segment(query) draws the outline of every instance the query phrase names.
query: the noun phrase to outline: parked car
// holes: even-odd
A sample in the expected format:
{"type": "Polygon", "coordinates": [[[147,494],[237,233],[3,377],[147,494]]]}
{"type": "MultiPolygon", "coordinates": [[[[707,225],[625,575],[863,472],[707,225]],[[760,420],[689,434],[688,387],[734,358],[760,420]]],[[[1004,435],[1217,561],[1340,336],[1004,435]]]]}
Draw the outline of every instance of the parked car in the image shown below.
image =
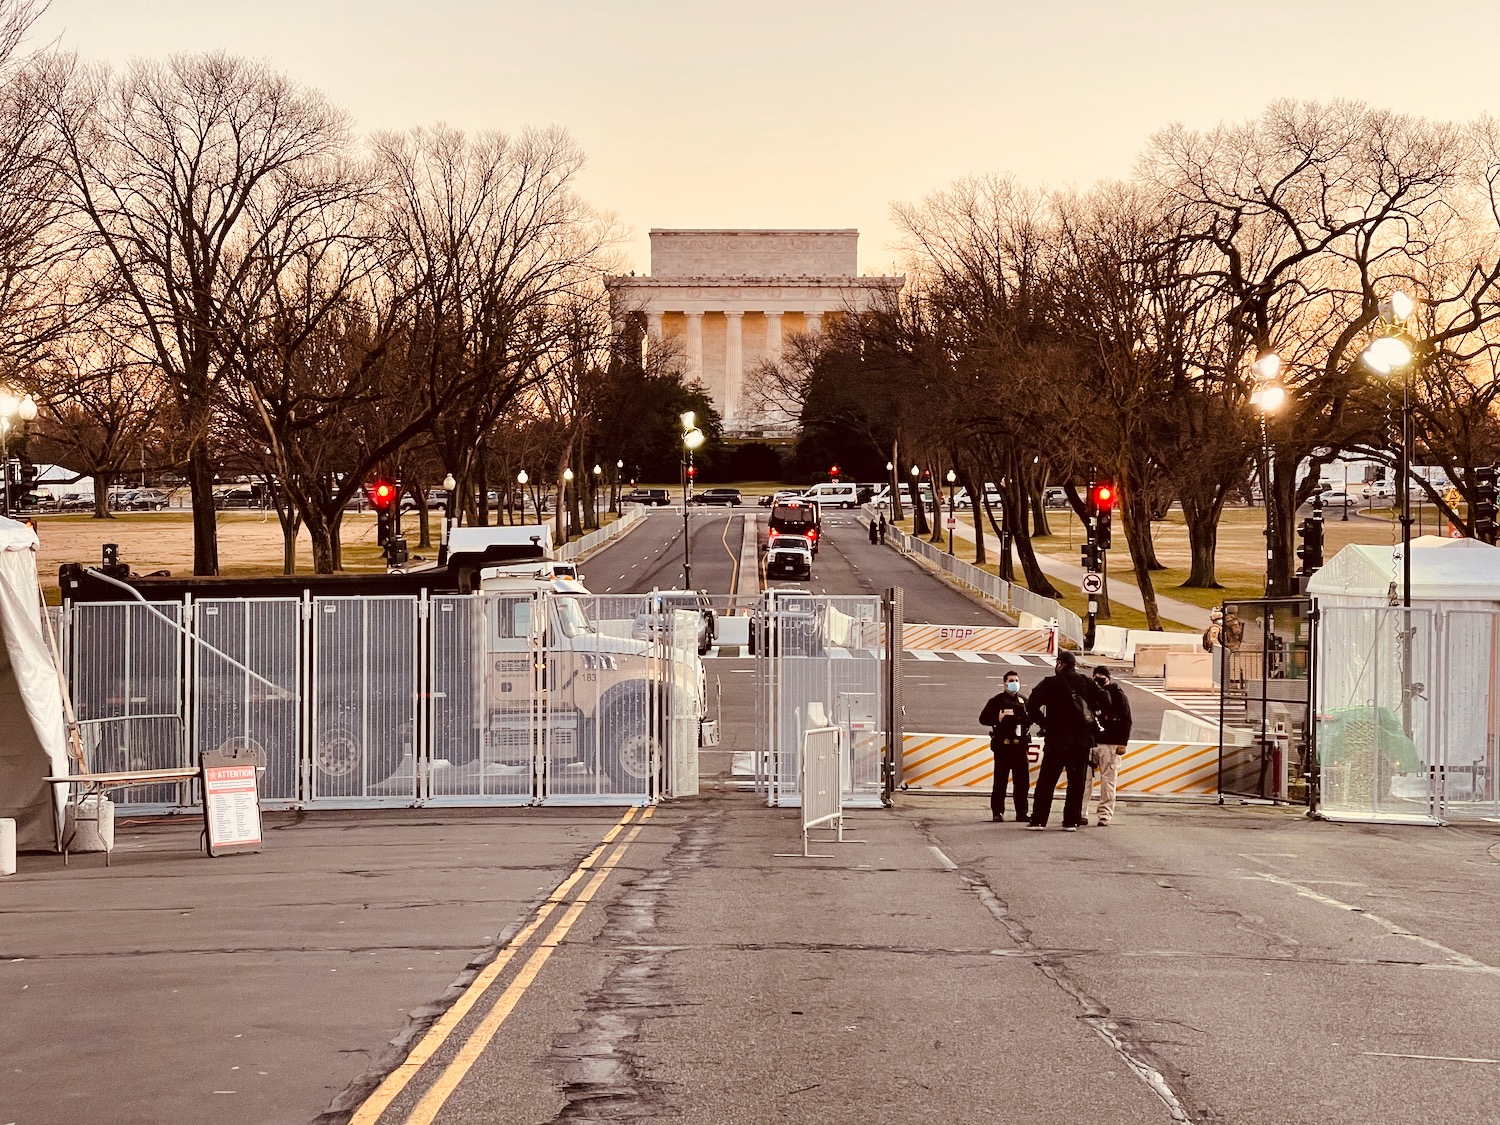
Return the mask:
{"type": "Polygon", "coordinates": [[[661,488],[637,488],[631,490],[622,497],[622,504],[640,504],[648,506],[667,506],[670,502],[670,497],[667,489],[661,488]]]}
{"type": "Polygon", "coordinates": [[[718,505],[737,506],[743,502],[740,490],[733,488],[710,488],[695,495],[692,499],[693,503],[701,505],[718,505]]]}
{"type": "Polygon", "coordinates": [[[757,504],[762,507],[770,507],[788,500],[798,500],[803,494],[797,490],[778,490],[773,493],[760,499],[757,504]]]}
{"type": "Polygon", "coordinates": [[[248,509],[263,509],[270,506],[267,490],[263,484],[244,484],[221,489],[215,494],[215,507],[219,509],[241,508],[248,509]]]}
{"type": "Polygon", "coordinates": [[[125,491],[117,497],[115,506],[120,510],[131,511],[163,511],[169,506],[169,496],[159,489],[143,488],[125,491]]]}
{"type": "Polygon", "coordinates": [[[1058,487],[1050,487],[1044,490],[1043,503],[1045,508],[1064,508],[1069,506],[1069,501],[1065,489],[1058,487]]]}
{"type": "Polygon", "coordinates": [[[1342,490],[1329,490],[1322,493],[1321,500],[1324,507],[1336,508],[1353,506],[1355,501],[1348,493],[1342,490]]]}
{"type": "Polygon", "coordinates": [[[812,575],[813,551],[811,542],[804,536],[787,534],[778,536],[770,541],[767,552],[766,575],[768,579],[782,576],[805,581],[810,580],[812,575]]]}
{"type": "Polygon", "coordinates": [[[1365,499],[1391,499],[1394,495],[1394,488],[1392,483],[1387,481],[1377,481],[1366,485],[1361,492],[1361,496],[1365,499]]]}
{"type": "Polygon", "coordinates": [[[697,611],[699,617],[697,649],[700,655],[706,654],[712,647],[716,633],[716,615],[705,591],[671,591],[654,591],[636,617],[633,634],[636,640],[654,640],[665,635],[666,613],[677,610],[697,611]]]}

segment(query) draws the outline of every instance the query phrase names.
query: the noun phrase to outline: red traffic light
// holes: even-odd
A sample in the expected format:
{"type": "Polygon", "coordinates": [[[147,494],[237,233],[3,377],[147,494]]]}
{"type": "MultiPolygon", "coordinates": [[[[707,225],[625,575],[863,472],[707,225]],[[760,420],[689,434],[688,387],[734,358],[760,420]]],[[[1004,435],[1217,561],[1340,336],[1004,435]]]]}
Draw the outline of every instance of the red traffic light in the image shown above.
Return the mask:
{"type": "Polygon", "coordinates": [[[688,466],[686,471],[687,475],[690,479],[696,477],[696,467],[692,465],[688,466]]]}
{"type": "Polygon", "coordinates": [[[835,464],[830,468],[830,476],[836,479],[839,475],[840,471],[839,466],[835,464]]]}
{"type": "Polygon", "coordinates": [[[1118,496],[1112,483],[1102,482],[1094,485],[1092,499],[1094,508],[1098,511],[1103,512],[1112,511],[1118,496]]]}
{"type": "Polygon", "coordinates": [[[388,510],[395,504],[398,494],[398,488],[391,482],[380,478],[368,487],[368,496],[371,503],[376,509],[383,512],[388,510]]]}

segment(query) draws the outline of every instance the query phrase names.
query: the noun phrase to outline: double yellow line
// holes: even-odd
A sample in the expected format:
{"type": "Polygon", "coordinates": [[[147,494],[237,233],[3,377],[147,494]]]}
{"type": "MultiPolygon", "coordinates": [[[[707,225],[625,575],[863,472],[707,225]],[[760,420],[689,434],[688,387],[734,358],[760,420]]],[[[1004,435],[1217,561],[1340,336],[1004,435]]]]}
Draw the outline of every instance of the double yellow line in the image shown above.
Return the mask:
{"type": "Polygon", "coordinates": [[[611,872],[616,867],[654,809],[629,809],[600,842],[538,909],[533,917],[480,973],[448,1011],[428,1031],[404,1061],[387,1076],[351,1118],[351,1125],[376,1125],[386,1110],[447,1042],[467,1015],[496,983],[507,968],[559,907],[567,903],[563,913],[493,1004],[404,1121],[405,1125],[429,1125],[480,1056],[611,872]],[[567,904],[569,894],[590,872],[594,873],[577,897],[567,904]],[[624,837],[601,866],[594,867],[623,831],[624,837]],[[626,830],[638,811],[641,819],[626,830]]]}

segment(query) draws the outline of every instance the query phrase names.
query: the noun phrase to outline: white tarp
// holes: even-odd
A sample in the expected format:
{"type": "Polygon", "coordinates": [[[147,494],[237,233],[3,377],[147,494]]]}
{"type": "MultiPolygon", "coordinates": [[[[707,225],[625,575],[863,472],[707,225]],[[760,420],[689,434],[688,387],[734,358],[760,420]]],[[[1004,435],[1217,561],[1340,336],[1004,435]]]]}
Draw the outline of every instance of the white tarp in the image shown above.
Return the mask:
{"type": "Polygon", "coordinates": [[[4,635],[4,651],[0,658],[0,760],[0,817],[16,818],[19,850],[54,850],[59,848],[65,792],[43,780],[48,775],[67,775],[66,728],[60,685],[42,619],[36,566],[37,536],[28,526],[0,516],[0,626],[4,635]]]}
{"type": "MultiPolygon", "coordinates": [[[[1472,539],[1454,539],[1426,536],[1412,540],[1411,592],[1413,604],[1437,602],[1480,603],[1500,603],[1500,549],[1472,539]]],[[[1389,604],[1393,582],[1398,600],[1404,582],[1398,546],[1352,544],[1339,551],[1309,580],[1308,593],[1331,605],[1389,604]]]]}

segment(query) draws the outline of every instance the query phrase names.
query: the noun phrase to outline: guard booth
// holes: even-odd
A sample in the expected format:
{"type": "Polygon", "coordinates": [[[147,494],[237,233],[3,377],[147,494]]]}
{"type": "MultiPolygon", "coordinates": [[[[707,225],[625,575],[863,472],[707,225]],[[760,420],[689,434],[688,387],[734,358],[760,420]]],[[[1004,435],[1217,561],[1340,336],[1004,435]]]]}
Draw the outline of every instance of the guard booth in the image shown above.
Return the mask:
{"type": "Polygon", "coordinates": [[[1500,790],[1497,786],[1497,735],[1500,731],[1500,696],[1495,679],[1500,650],[1500,549],[1477,541],[1426,536],[1411,542],[1411,608],[1401,606],[1403,566],[1391,546],[1349,545],[1332,558],[1308,584],[1317,608],[1315,745],[1319,769],[1318,813],[1333,820],[1431,823],[1500,817],[1500,790]]]}
{"type": "Polygon", "coordinates": [[[1315,782],[1315,764],[1311,749],[1314,622],[1310,597],[1247,599],[1225,603],[1217,676],[1221,687],[1219,734],[1219,790],[1221,795],[1281,802],[1309,803],[1315,782]]]}

